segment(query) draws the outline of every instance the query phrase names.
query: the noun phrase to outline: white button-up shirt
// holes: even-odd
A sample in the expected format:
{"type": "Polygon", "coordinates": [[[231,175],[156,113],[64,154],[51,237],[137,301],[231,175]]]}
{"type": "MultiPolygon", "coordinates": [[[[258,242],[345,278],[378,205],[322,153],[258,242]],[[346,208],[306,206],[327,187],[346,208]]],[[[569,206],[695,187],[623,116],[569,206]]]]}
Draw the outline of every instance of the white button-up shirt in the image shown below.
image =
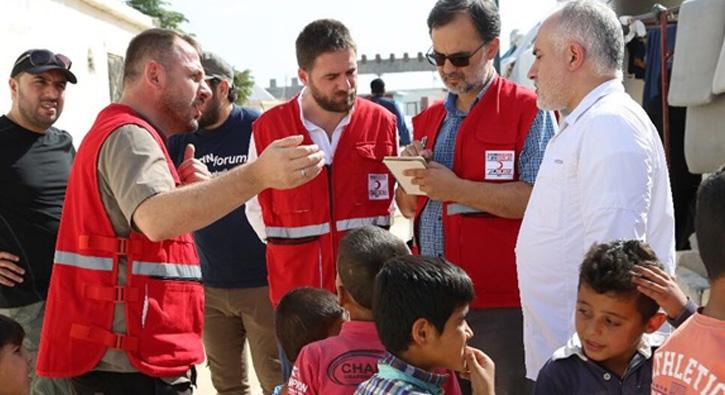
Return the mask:
{"type": "Polygon", "coordinates": [[[594,244],[620,239],[640,239],[649,243],[669,273],[674,272],[674,210],[665,156],[657,131],[642,108],[626,94],[620,81],[616,79],[603,83],[590,92],[564,121],[559,131],[549,142],[524,216],[516,247],[518,279],[524,318],[524,337],[527,377],[535,380],[540,369],[556,349],[564,345],[574,331],[574,314],[578,282],[579,267],[587,250],[594,244]]]}

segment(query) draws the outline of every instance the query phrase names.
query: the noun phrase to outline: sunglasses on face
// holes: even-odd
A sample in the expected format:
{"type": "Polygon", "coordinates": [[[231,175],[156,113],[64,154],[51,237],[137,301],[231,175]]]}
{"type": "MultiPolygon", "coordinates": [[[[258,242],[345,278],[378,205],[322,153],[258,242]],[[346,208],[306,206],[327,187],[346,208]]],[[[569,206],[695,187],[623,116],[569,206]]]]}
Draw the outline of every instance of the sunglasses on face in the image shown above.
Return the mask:
{"type": "Polygon", "coordinates": [[[71,60],[66,56],[60,53],[56,54],[46,50],[35,50],[23,56],[16,61],[14,66],[16,66],[27,59],[28,59],[31,65],[35,67],[41,66],[54,65],[59,66],[67,70],[69,70],[72,64],[71,60]]]}
{"type": "Polygon", "coordinates": [[[476,54],[479,50],[485,46],[485,42],[476,49],[470,53],[464,52],[455,53],[450,55],[447,55],[437,52],[431,48],[426,55],[426,57],[431,64],[436,66],[441,67],[445,65],[445,61],[448,60],[453,66],[458,67],[467,67],[470,63],[470,58],[476,54]]]}

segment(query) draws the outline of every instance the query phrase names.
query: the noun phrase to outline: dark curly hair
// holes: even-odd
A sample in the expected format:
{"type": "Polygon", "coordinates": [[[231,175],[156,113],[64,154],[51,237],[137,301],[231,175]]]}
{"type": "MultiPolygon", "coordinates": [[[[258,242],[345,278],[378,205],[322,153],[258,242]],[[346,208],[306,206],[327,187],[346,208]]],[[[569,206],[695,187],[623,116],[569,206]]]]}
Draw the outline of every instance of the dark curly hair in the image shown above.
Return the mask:
{"type": "Polygon", "coordinates": [[[659,305],[653,300],[637,291],[632,281],[632,269],[636,266],[646,266],[664,268],[657,258],[655,253],[647,243],[637,240],[620,240],[592,246],[586,255],[580,269],[579,286],[586,284],[596,292],[600,294],[613,294],[636,298],[636,307],[645,321],[649,320],[659,309],[659,305]]]}

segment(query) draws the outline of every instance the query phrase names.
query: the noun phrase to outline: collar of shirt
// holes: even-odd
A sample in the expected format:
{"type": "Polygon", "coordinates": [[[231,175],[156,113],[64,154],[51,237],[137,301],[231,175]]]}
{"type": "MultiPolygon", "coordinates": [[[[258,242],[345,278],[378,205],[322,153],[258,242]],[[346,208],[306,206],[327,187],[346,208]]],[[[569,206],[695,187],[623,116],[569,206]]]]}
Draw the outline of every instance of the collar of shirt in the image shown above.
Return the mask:
{"type": "Polygon", "coordinates": [[[338,124],[332,134],[331,138],[329,138],[326,131],[317,125],[306,119],[303,112],[302,99],[304,95],[308,93],[306,86],[299,94],[297,99],[301,121],[306,130],[310,133],[310,136],[313,141],[325,154],[326,164],[331,164],[334,156],[334,153],[339,142],[341,135],[345,128],[351,122],[351,117],[354,111],[354,105],[347,114],[338,124]]]}
{"type": "Polygon", "coordinates": [[[580,102],[571,113],[566,116],[561,125],[557,133],[561,133],[566,127],[572,125],[587,111],[597,102],[604,97],[610,94],[620,92],[624,92],[624,88],[620,79],[618,77],[604,82],[599,85],[587,94],[580,102]]]}
{"type": "Polygon", "coordinates": [[[378,363],[379,370],[378,375],[385,379],[397,380],[401,380],[426,390],[434,394],[440,393],[442,386],[450,375],[432,373],[421,369],[409,364],[390,353],[386,352],[385,356],[378,363]]]}
{"type": "MultiPolygon", "coordinates": [[[[464,117],[468,114],[459,110],[456,106],[456,102],[458,98],[458,95],[454,93],[449,91],[445,100],[444,106],[449,116],[464,117]]],[[[495,69],[490,77],[484,84],[471,106],[471,109],[477,104],[480,99],[485,93],[492,83],[497,76],[495,69]]]]}
{"type": "Polygon", "coordinates": [[[376,338],[378,337],[377,330],[373,321],[367,321],[351,320],[343,322],[340,334],[351,334],[349,335],[368,337],[372,336],[376,338]]]}

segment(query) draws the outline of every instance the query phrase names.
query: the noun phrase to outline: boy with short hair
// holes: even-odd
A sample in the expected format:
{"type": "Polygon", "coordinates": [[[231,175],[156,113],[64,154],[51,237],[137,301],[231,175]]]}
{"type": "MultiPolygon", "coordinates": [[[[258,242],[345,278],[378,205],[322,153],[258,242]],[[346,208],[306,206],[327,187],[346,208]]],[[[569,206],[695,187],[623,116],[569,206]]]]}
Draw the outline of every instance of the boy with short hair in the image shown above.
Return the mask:
{"type": "Polygon", "coordinates": [[[660,303],[670,317],[676,317],[669,322],[676,326],[689,316],[695,308],[664,270],[650,246],[638,240],[627,240],[594,245],[586,255],[580,269],[575,316],[576,332],[564,347],[558,349],[540,371],[536,383],[535,394],[643,393],[651,384],[652,353],[663,342],[663,337],[654,333],[668,317],[659,311],[660,303]]]}
{"type": "Polygon", "coordinates": [[[301,287],[290,291],[282,297],[275,312],[275,329],[277,338],[286,355],[290,362],[294,362],[303,346],[312,342],[338,334],[341,326],[345,319],[345,311],[338,303],[335,295],[326,290],[308,287],[301,287]]]}
{"type": "Polygon", "coordinates": [[[399,394],[439,394],[443,392],[442,384],[448,379],[448,375],[437,374],[432,371],[437,368],[453,369],[470,378],[474,394],[492,394],[494,387],[493,378],[494,364],[483,352],[466,346],[467,341],[474,336],[465,319],[469,303],[474,299],[473,283],[463,270],[441,258],[414,256],[400,256],[392,259],[386,263],[378,274],[374,284],[372,306],[377,331],[386,350],[384,358],[378,362],[378,372],[368,380],[359,385],[355,393],[360,395],[399,394]]]}
{"type": "MultiPolygon", "coordinates": [[[[289,387],[289,395],[334,394],[338,395],[353,394],[359,384],[368,379],[377,372],[377,362],[384,354],[384,347],[380,341],[373,319],[372,306],[373,285],[376,276],[386,260],[398,256],[411,255],[403,241],[388,231],[371,225],[350,231],[341,241],[338,249],[336,286],[339,303],[348,311],[350,320],[344,323],[339,335],[312,343],[304,347],[296,360],[290,382],[296,384],[289,387]]],[[[452,375],[443,386],[447,395],[459,395],[460,391],[457,378],[452,375]]]]}
{"type": "Polygon", "coordinates": [[[651,386],[652,394],[725,394],[725,366],[723,350],[725,350],[725,168],[721,168],[701,184],[698,193],[695,224],[700,254],[710,281],[710,297],[705,306],[698,311],[672,334],[670,338],[656,351],[654,358],[653,381],[651,386]]]}
{"type": "Polygon", "coordinates": [[[303,347],[292,371],[289,388],[289,395],[334,394],[352,394],[360,383],[375,374],[377,361],[382,355],[384,350],[376,332],[372,311],[372,290],[375,277],[386,260],[395,256],[411,254],[405,243],[390,232],[374,226],[366,226],[349,232],[341,241],[338,248],[336,285],[338,301],[348,312],[350,321],[344,322],[339,335],[315,342],[303,347]]]}
{"type": "Polygon", "coordinates": [[[31,362],[32,358],[22,344],[25,337],[25,332],[20,324],[14,320],[4,315],[0,315],[0,395],[28,395],[30,391],[30,376],[31,362]]]}

